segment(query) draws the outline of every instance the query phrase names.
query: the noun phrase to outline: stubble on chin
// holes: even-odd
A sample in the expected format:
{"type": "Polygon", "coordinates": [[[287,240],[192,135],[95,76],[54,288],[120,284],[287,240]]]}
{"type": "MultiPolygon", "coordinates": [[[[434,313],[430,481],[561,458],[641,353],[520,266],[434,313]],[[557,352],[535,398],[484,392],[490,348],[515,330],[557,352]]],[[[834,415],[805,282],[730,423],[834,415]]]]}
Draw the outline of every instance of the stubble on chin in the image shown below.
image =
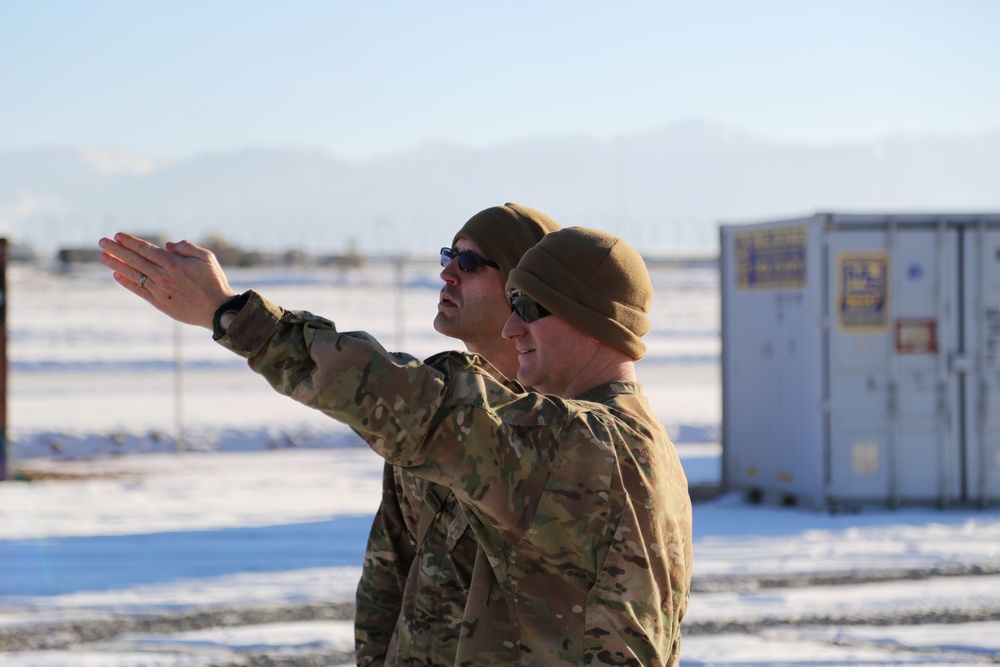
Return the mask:
{"type": "Polygon", "coordinates": [[[443,312],[438,312],[433,321],[433,328],[439,333],[446,336],[453,337],[457,327],[457,313],[452,317],[443,312]]]}

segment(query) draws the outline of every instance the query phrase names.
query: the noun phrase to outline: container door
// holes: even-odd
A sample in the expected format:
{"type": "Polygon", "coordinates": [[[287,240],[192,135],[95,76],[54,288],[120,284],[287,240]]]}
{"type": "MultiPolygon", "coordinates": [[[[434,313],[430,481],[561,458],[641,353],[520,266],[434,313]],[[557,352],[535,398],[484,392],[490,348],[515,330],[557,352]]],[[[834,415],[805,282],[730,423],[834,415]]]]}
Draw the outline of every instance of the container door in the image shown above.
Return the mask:
{"type": "Polygon", "coordinates": [[[1000,502],[1000,227],[981,225],[967,228],[964,235],[963,279],[965,288],[964,311],[964,330],[965,346],[960,355],[956,355],[953,364],[955,371],[964,373],[964,415],[966,428],[965,481],[969,501],[984,505],[1000,502]]]}
{"type": "Polygon", "coordinates": [[[876,501],[896,505],[910,501],[948,504],[961,496],[961,465],[958,408],[958,383],[948,370],[949,345],[955,340],[955,319],[948,312],[957,301],[957,232],[938,228],[897,228],[887,221],[886,225],[865,229],[837,229],[830,234],[828,247],[829,379],[829,497],[834,504],[838,500],[876,501]]]}
{"type": "Polygon", "coordinates": [[[822,283],[819,236],[809,219],[787,223],[722,229],[722,247],[724,481],[729,489],[737,488],[781,502],[815,506],[824,504],[822,457],[821,305],[822,283]]]}

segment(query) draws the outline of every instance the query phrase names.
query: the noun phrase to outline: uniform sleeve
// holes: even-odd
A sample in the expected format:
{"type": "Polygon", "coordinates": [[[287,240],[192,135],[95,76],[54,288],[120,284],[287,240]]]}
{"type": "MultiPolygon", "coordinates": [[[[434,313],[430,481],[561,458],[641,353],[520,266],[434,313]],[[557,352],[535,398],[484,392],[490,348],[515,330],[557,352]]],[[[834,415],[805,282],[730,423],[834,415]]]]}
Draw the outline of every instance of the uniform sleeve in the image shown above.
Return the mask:
{"type": "Polygon", "coordinates": [[[543,484],[555,453],[558,411],[541,409],[549,400],[536,394],[522,394],[498,379],[472,355],[450,351],[424,362],[408,355],[388,352],[366,332],[339,333],[332,322],[302,311],[286,311],[251,292],[248,301],[219,343],[248,359],[248,364],[278,391],[351,427],[385,460],[425,479],[447,486],[476,507],[482,519],[497,528],[524,527],[540,491],[533,486],[543,484]]]}
{"type": "Polygon", "coordinates": [[[246,304],[231,324],[220,344],[247,358],[250,367],[262,376],[274,389],[351,427],[391,463],[408,465],[400,445],[427,432],[434,416],[441,405],[446,382],[443,373],[409,355],[389,353],[366,332],[338,332],[333,322],[304,311],[287,311],[251,291],[246,304]]]}
{"type": "Polygon", "coordinates": [[[362,573],[357,590],[356,603],[355,636],[357,665],[361,667],[375,667],[384,664],[387,650],[392,639],[401,610],[404,589],[409,570],[415,556],[413,537],[406,526],[400,501],[401,491],[398,487],[392,465],[384,464],[382,501],[374,519],[366,550],[362,573]]]}

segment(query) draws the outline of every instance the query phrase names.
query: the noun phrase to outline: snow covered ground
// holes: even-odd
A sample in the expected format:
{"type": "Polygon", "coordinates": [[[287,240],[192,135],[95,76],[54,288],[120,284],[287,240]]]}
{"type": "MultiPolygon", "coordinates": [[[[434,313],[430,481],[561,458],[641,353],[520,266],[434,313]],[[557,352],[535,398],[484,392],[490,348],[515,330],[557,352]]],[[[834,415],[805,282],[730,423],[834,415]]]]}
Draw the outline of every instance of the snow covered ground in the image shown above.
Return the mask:
{"type": "MultiPolygon", "coordinates": [[[[95,270],[58,275],[18,266],[9,277],[10,385],[8,429],[17,466],[36,481],[0,483],[0,664],[19,666],[350,665],[352,601],[370,518],[378,502],[381,462],[342,427],[275,394],[199,329],[177,327],[95,270]]],[[[800,509],[750,505],[729,495],[695,504],[695,577],[681,662],[686,665],[979,665],[1000,662],[1000,517],[994,509],[869,509],[853,514],[829,514],[800,509]]],[[[649,354],[638,369],[656,410],[673,435],[692,484],[711,484],[720,480],[717,275],[708,269],[659,271],[649,354]]],[[[308,308],[350,327],[370,330],[390,345],[422,355],[453,346],[429,327],[436,298],[436,269],[414,263],[398,274],[385,266],[363,271],[231,272],[236,289],[254,286],[283,305],[308,308]]]]}

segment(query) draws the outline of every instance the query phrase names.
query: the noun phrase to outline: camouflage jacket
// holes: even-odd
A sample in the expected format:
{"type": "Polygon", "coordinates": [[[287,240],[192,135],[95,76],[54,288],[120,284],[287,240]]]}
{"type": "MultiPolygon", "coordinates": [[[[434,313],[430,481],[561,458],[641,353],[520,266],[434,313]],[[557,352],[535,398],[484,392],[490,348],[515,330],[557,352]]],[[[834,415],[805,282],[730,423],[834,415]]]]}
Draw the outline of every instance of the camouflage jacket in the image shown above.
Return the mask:
{"type": "Polygon", "coordinates": [[[285,311],[253,293],[220,342],[239,354],[277,390],[352,427],[385,461],[452,489],[479,544],[455,660],[455,665],[679,665],[680,623],[687,606],[691,572],[691,510],[686,480],[675,450],[635,383],[608,383],[575,400],[515,391],[484,370],[477,357],[451,351],[422,362],[407,355],[389,353],[365,332],[339,333],[332,322],[304,312],[285,311]]]}
{"type": "Polygon", "coordinates": [[[355,628],[358,667],[413,664],[447,666],[454,665],[478,544],[469,528],[469,522],[451,490],[418,477],[403,469],[386,463],[383,475],[383,498],[370,531],[362,575],[357,589],[355,628]]]}
{"type": "MultiPolygon", "coordinates": [[[[429,666],[448,666],[454,664],[476,559],[482,557],[464,511],[449,488],[421,478],[406,470],[386,463],[383,472],[383,497],[370,531],[363,569],[356,596],[355,634],[358,667],[419,664],[429,666]]],[[[522,391],[521,387],[492,368],[483,368],[516,391],[522,391]]]]}

